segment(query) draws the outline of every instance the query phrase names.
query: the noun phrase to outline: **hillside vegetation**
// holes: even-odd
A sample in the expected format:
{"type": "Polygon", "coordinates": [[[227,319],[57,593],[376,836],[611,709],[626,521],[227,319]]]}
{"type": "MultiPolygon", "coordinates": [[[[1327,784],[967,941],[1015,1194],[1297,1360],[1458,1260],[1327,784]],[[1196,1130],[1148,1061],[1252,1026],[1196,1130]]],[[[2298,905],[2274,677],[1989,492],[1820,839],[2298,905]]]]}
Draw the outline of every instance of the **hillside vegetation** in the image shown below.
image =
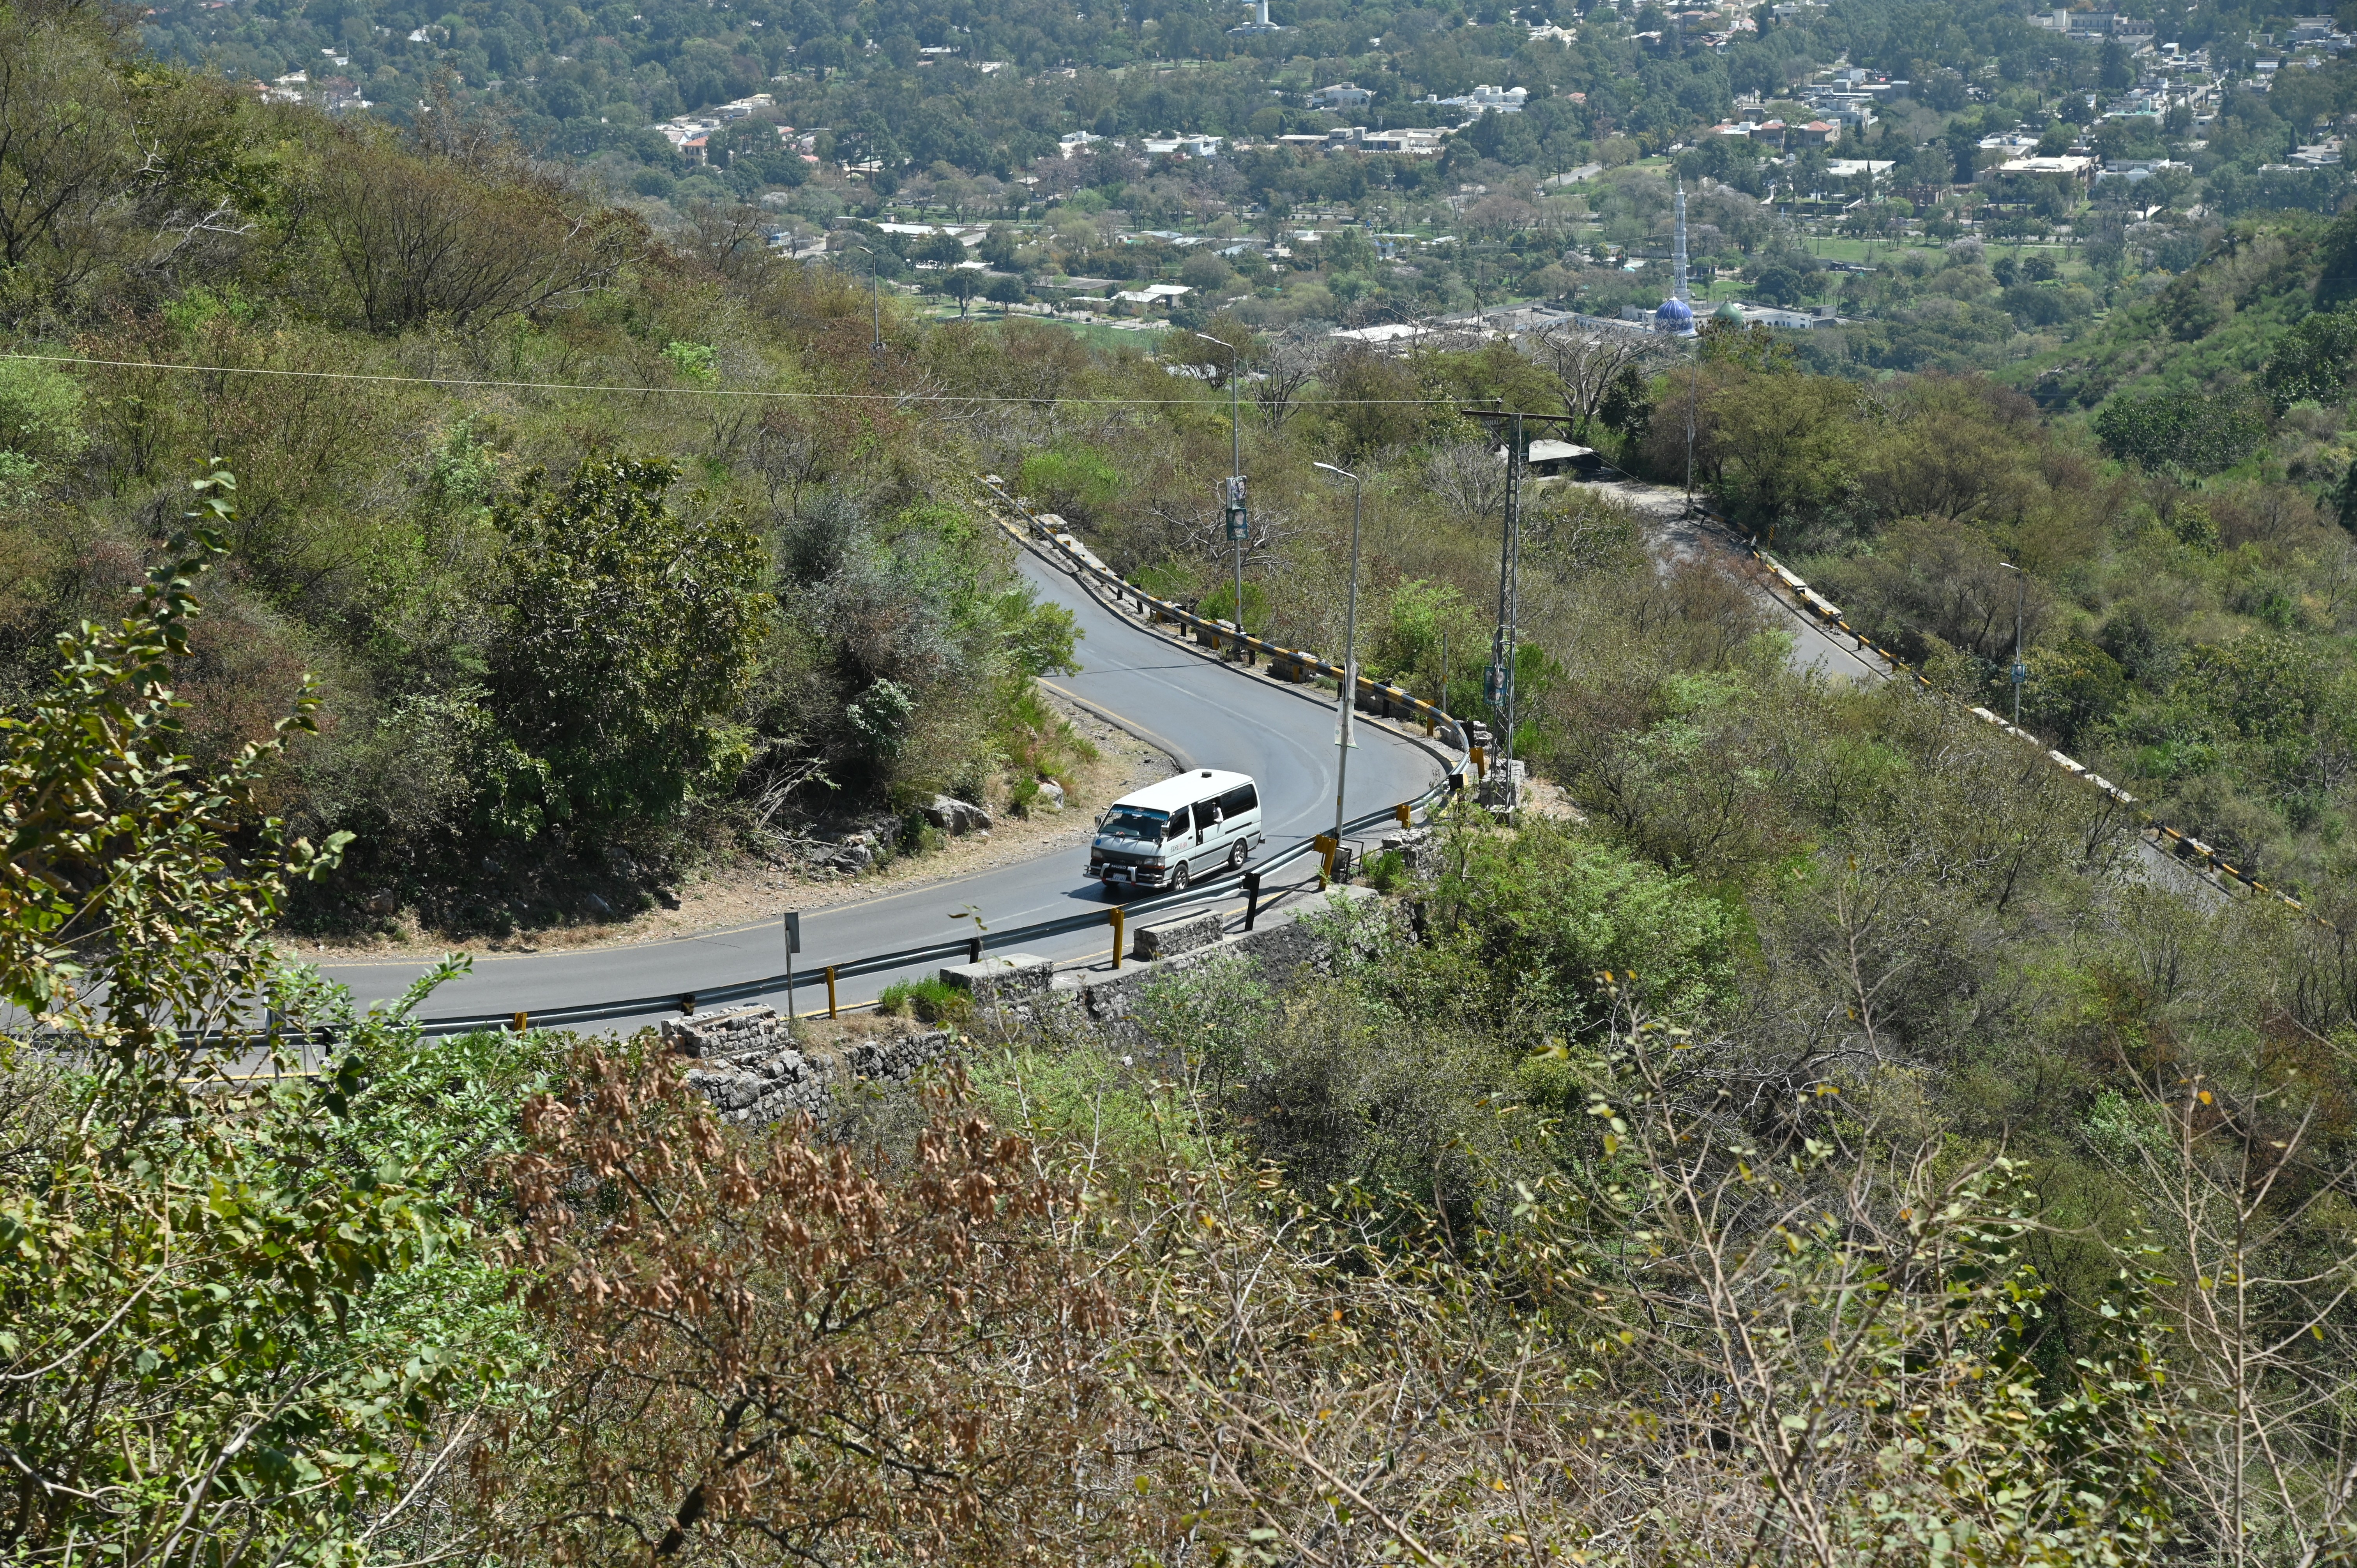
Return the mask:
{"type": "Polygon", "coordinates": [[[2022,722],[2144,799],[2160,818],[2222,847],[2233,863],[2335,908],[2347,883],[2352,746],[2357,736],[2349,645],[2356,553],[2347,383],[2357,337],[2343,304],[2357,220],[2327,224],[2293,215],[2237,225],[2209,257],[2144,304],[2115,310],[2061,360],[2021,371],[2022,392],[1976,376],[1919,376],[1870,383],[1808,373],[1790,349],[1762,333],[1707,332],[1695,363],[1654,375],[1648,406],[1621,421],[1628,462],[1674,481],[1685,472],[1686,403],[1694,403],[1696,468],[1740,531],[1770,542],[1861,628],[1965,699],[2007,711],[2018,608],[2026,654],[2022,722]]]}
{"type": "Polygon", "coordinates": [[[0,1562],[48,1565],[495,1564],[1665,1563],[1854,1568],[2326,1568],[2357,1539],[2357,1174],[2350,1156],[2357,1002],[2342,864],[2348,754],[2339,224],[2255,224],[2185,274],[2243,357],[2205,370],[2120,348],[2090,413],[1969,375],[1818,376],[1775,333],[1714,327],[1691,356],[1466,336],[1403,355],[1209,317],[1233,353],[1095,351],[1054,322],[932,320],[766,246],[756,212],[715,205],[659,233],[447,101],[404,132],[263,105],[141,57],[112,14],[71,5],[5,15],[1,199],[0,474],[0,1562]],[[1358,646],[1368,671],[1481,714],[1505,471],[1482,410],[1559,413],[1625,466],[1684,478],[1689,413],[1698,483],[1938,683],[1851,689],[1799,675],[1769,607],[1709,558],[1656,561],[1638,514],[1592,485],[1534,489],[1523,528],[1517,746],[1577,814],[1447,812],[1420,861],[1372,859],[1376,898],[1312,915],[1331,961],[1286,974],[1225,959],[1155,980],[1127,1020],[971,1015],[938,1074],[847,1095],[826,1127],[725,1125],[660,1043],[519,1033],[428,1042],[410,1020],[447,969],[374,1013],[282,955],[285,928],[572,922],[734,856],[802,874],[812,839],[862,822],[909,851],[933,790],[1018,808],[1080,753],[1032,684],[1089,653],[1024,587],[974,481],[992,471],[1155,590],[1332,658],[1345,637],[1354,495],[1316,462],[1364,478],[1358,646]],[[2150,879],[2131,814],[1946,699],[1996,697],[2019,601],[2030,650],[2024,718],[2311,900],[2195,900],[2150,879]],[[1240,606],[1216,493],[1235,391],[1254,517],[1240,606]]]}

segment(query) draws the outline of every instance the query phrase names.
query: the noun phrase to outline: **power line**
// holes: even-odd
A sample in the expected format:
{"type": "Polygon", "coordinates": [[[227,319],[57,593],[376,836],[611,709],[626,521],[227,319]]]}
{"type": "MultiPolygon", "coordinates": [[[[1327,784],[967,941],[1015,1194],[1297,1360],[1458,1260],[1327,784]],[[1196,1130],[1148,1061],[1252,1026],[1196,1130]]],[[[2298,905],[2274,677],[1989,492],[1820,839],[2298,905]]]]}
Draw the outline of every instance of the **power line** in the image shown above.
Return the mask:
{"type": "MultiPolygon", "coordinates": [[[[129,369],[205,375],[228,375],[428,386],[443,390],[495,390],[689,396],[822,402],[952,405],[1065,404],[1115,406],[1202,406],[1202,399],[1148,399],[1134,397],[1013,396],[949,393],[834,392],[678,386],[665,387],[590,383],[559,383],[248,367],[218,366],[10,352],[0,352],[0,359],[77,367],[129,369]]],[[[1450,401],[1428,397],[1393,399],[1293,399],[1295,407],[1430,406],[1450,401]]]]}

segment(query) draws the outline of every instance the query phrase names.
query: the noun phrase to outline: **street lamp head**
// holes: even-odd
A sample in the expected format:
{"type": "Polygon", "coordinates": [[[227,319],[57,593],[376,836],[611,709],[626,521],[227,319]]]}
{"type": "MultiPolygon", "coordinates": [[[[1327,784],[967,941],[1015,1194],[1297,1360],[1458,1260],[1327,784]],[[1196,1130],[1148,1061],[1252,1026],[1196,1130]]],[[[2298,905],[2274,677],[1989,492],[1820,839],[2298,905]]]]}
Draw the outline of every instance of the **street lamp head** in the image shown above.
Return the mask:
{"type": "Polygon", "coordinates": [[[1313,467],[1355,481],[1359,478],[1354,473],[1331,464],[1321,461],[1313,461],[1313,467]]]}
{"type": "Polygon", "coordinates": [[[1232,346],[1224,341],[1200,332],[1189,329],[1189,335],[1203,340],[1229,349],[1232,353],[1235,351],[1232,346]]]}

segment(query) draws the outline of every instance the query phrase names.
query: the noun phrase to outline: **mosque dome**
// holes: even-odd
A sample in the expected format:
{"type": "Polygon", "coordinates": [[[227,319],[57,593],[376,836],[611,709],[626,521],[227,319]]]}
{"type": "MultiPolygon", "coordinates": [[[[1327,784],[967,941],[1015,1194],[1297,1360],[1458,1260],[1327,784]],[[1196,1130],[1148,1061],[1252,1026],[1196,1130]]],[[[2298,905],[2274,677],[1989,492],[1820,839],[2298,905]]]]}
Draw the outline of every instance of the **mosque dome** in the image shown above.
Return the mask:
{"type": "Polygon", "coordinates": [[[1745,323],[1744,310],[1735,302],[1730,300],[1722,303],[1712,314],[1715,319],[1739,325],[1745,323]]]}
{"type": "Polygon", "coordinates": [[[1654,318],[1658,328],[1665,331],[1683,334],[1694,329],[1694,311],[1685,301],[1673,297],[1663,302],[1656,311],[1654,318]]]}

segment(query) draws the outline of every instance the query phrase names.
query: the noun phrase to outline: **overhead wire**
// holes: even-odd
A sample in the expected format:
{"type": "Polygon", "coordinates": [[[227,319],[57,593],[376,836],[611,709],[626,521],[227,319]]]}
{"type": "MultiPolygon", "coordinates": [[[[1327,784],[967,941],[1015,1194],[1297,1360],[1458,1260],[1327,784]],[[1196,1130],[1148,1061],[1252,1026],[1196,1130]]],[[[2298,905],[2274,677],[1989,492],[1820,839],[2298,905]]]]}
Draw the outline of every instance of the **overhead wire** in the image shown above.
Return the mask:
{"type": "MultiPolygon", "coordinates": [[[[215,365],[0,351],[0,359],[71,367],[140,370],[200,375],[246,376],[355,382],[429,386],[439,389],[709,397],[839,403],[947,405],[996,405],[1196,406],[1201,399],[934,393],[820,392],[767,389],[554,382],[215,365]]],[[[1426,406],[1452,402],[1443,397],[1410,398],[1294,399],[1293,407],[1426,406]]]]}

